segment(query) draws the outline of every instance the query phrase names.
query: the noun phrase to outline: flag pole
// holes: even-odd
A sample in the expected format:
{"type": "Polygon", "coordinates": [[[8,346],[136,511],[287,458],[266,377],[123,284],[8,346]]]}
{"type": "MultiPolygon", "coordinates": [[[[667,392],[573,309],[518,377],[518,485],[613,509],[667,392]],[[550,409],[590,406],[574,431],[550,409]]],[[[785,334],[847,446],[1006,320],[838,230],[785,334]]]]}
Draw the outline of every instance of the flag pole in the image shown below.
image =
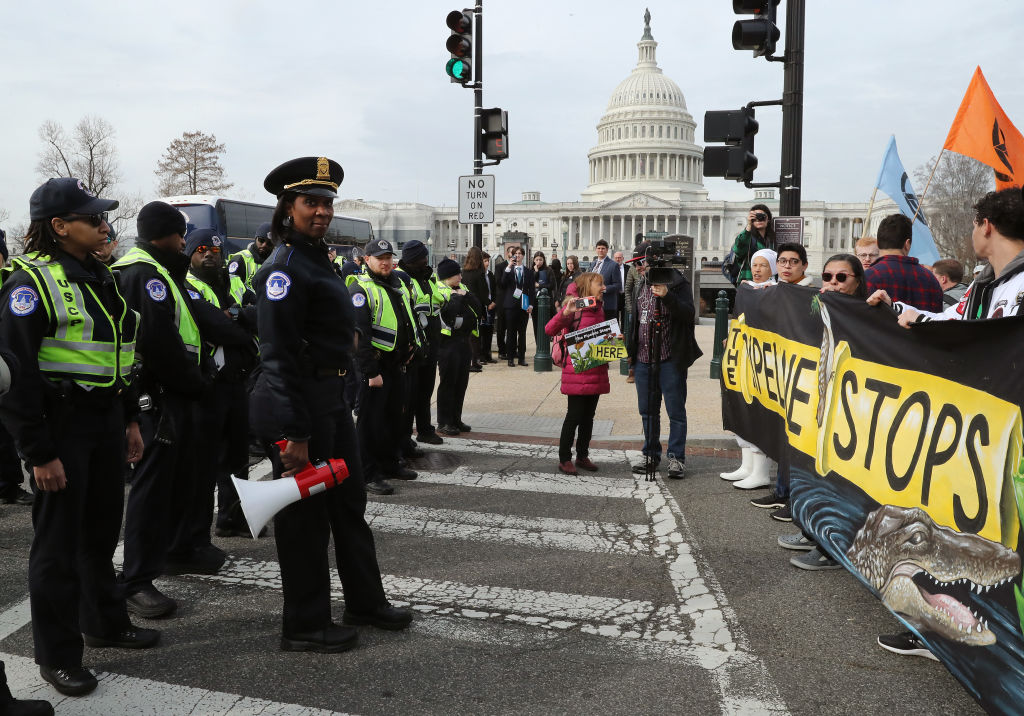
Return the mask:
{"type": "Polygon", "coordinates": [[[940,152],[926,183],[925,187],[918,201],[917,208],[912,219],[912,225],[921,209],[923,203],[932,179],[943,154],[945,150],[945,146],[940,152]]]}
{"type": "Polygon", "coordinates": [[[869,228],[870,220],[873,210],[873,206],[878,189],[877,184],[874,189],[870,200],[866,218],[864,222],[862,236],[867,236],[869,233],[869,228]]]}

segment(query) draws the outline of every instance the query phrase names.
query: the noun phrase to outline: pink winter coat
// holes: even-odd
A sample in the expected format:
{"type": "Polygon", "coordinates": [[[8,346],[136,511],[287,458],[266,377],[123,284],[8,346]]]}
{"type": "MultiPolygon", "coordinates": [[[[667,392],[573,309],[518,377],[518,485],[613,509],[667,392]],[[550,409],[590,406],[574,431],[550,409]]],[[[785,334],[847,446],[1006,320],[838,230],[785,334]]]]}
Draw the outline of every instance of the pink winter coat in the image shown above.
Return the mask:
{"type": "MultiPolygon", "coordinates": [[[[561,385],[561,393],[568,395],[593,395],[606,394],[610,392],[608,372],[608,364],[604,364],[581,373],[575,373],[570,360],[566,360],[562,368],[561,385]]],[[[580,322],[576,325],[576,317],[571,316],[567,317],[560,309],[545,327],[545,334],[554,337],[565,327],[570,331],[576,330],[600,323],[605,320],[602,301],[598,300],[596,306],[583,309],[578,315],[580,322]]],[[[571,283],[566,291],[566,300],[571,300],[577,297],[576,285],[571,283]]]]}

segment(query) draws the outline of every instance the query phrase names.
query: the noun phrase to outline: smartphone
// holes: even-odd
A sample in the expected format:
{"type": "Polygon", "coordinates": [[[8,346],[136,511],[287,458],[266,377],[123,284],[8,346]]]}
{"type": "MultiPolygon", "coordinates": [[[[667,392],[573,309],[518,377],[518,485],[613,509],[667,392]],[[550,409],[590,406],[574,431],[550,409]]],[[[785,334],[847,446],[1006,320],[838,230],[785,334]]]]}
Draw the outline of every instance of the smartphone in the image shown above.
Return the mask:
{"type": "Polygon", "coordinates": [[[584,298],[577,298],[574,304],[576,308],[581,309],[596,306],[597,300],[593,297],[588,297],[584,298]]]}

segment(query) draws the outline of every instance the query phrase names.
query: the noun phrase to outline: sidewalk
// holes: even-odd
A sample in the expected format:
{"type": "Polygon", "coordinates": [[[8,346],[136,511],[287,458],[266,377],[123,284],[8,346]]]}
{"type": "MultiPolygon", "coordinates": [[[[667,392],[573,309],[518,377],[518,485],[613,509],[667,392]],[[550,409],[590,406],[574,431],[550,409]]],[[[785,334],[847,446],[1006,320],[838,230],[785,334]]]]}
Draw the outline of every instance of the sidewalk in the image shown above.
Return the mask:
{"type": "MultiPolygon", "coordinates": [[[[560,393],[560,369],[555,367],[549,372],[534,372],[533,359],[536,350],[531,330],[527,345],[527,367],[509,368],[505,362],[486,365],[481,373],[471,373],[463,415],[464,421],[473,427],[472,438],[491,439],[514,436],[534,438],[531,442],[556,443],[566,408],[566,397],[560,393]]],[[[736,449],[732,434],[722,429],[719,381],[709,378],[714,325],[699,325],[696,329],[697,342],[705,354],[689,369],[687,405],[688,448],[700,448],[702,453],[736,449]]],[[[638,412],[635,385],[626,383],[626,376],[620,375],[618,362],[610,365],[611,393],[601,396],[597,411],[593,439],[595,446],[616,449],[640,449],[642,440],[642,427],[638,412]]],[[[668,419],[662,407],[663,442],[667,439],[668,419]]]]}

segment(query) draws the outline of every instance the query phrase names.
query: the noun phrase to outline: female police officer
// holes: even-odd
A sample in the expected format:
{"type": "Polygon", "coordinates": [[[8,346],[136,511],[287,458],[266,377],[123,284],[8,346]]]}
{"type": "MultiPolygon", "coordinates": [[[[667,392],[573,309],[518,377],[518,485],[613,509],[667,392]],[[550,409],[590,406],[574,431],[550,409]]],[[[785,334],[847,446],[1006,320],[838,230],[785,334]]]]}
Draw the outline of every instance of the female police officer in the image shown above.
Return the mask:
{"type": "Polygon", "coordinates": [[[383,629],[403,629],[412,621],[411,611],[390,607],[383,589],[372,535],[364,517],[366,495],[352,417],[343,399],[343,375],[350,365],[354,344],[353,311],[350,295],[330,264],[325,237],[332,218],[337,188],[343,177],[341,165],[323,156],[294,159],[274,169],[265,179],[264,187],[279,198],[272,220],[271,234],[279,245],[257,273],[253,285],[256,293],[261,366],[250,404],[253,426],[265,443],[287,439],[284,451],[270,450],[277,477],[299,471],[310,460],[345,459],[350,475],[341,485],[283,508],[275,517],[275,536],[281,571],[284,601],[281,649],[291,651],[341,652],[356,646],[356,630],[335,624],[331,617],[328,542],[333,531],[336,556],[346,604],[343,620],[347,625],[370,624],[383,629]]]}
{"type": "Polygon", "coordinates": [[[0,292],[0,345],[7,345],[20,363],[19,378],[0,404],[0,415],[31,467],[38,492],[33,509],[34,537],[29,560],[29,585],[35,655],[42,676],[64,695],[82,695],[95,689],[96,677],[82,666],[83,641],[93,647],[147,648],[158,641],[159,631],[133,627],[115,580],[112,558],[120,530],[124,498],[123,463],[137,461],[142,455],[137,396],[130,390],[137,319],[119,294],[112,273],[91,254],[107,242],[109,228],[103,212],[116,207],[118,202],[99,198],[75,178],[51,179],[32,193],[25,255],[0,292]]]}

